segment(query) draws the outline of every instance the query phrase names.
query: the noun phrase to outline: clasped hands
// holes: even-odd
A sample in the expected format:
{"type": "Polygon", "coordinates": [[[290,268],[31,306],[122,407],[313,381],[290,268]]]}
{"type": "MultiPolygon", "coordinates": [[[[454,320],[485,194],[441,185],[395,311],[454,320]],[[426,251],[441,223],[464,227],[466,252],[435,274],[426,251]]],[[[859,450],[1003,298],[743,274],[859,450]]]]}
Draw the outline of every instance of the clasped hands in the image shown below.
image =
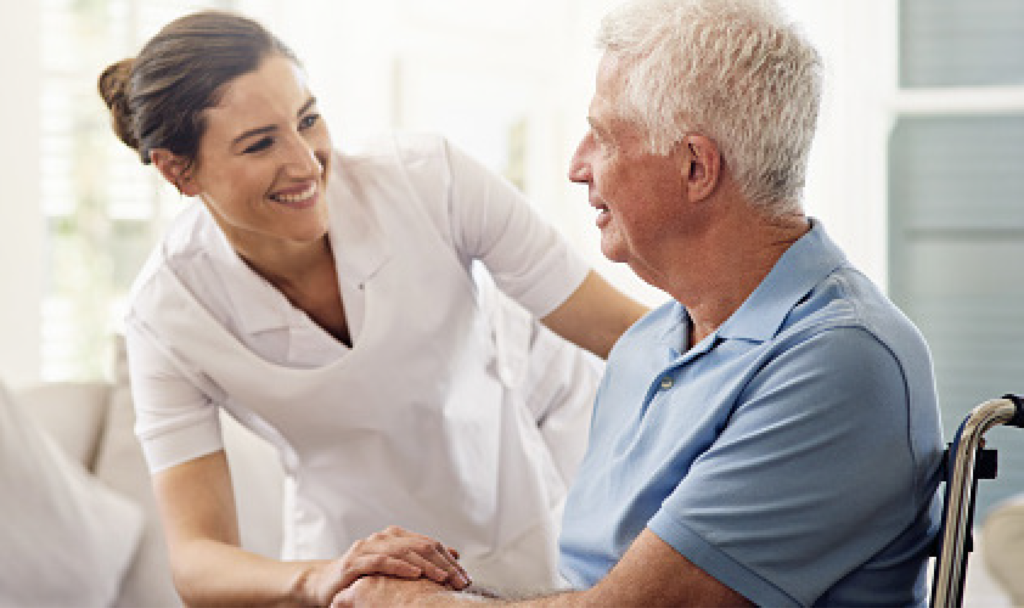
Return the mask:
{"type": "Polygon", "coordinates": [[[357,605],[357,595],[352,588],[357,581],[363,586],[376,582],[376,588],[389,581],[358,580],[366,577],[384,577],[407,581],[418,581],[417,585],[403,585],[401,590],[425,592],[439,591],[443,588],[456,591],[466,589],[472,582],[458,561],[458,552],[431,538],[393,526],[354,543],[340,559],[318,564],[300,582],[305,591],[302,596],[314,598],[314,605],[335,608],[357,605]]]}

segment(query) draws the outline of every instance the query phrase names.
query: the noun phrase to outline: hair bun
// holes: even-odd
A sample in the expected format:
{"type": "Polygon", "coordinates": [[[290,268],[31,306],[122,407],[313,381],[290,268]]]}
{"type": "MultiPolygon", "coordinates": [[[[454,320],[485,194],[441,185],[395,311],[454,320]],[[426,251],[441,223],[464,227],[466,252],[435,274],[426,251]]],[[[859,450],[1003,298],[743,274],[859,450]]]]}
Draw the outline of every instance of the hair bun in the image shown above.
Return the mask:
{"type": "Polygon", "coordinates": [[[129,102],[128,90],[131,73],[134,62],[134,58],[128,58],[110,65],[103,71],[98,80],[98,89],[100,94],[110,111],[112,120],[112,125],[117,135],[126,145],[135,150],[139,150],[139,142],[133,130],[133,124],[131,108],[129,102]]]}

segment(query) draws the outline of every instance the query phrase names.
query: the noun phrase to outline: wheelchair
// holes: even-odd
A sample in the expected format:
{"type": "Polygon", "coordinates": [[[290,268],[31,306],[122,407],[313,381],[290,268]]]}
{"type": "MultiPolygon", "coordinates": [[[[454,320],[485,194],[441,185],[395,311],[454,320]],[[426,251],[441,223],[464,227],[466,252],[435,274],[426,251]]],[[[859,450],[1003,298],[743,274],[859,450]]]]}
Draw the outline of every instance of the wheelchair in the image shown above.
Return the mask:
{"type": "Polygon", "coordinates": [[[946,452],[944,460],[944,481],[945,485],[942,517],[938,536],[933,551],[936,559],[931,588],[930,604],[932,608],[960,607],[962,603],[968,556],[973,547],[972,530],[978,479],[994,479],[997,472],[996,450],[985,449],[983,437],[988,430],[1000,424],[1024,428],[1024,398],[1013,395],[1006,395],[1000,399],[989,400],[975,407],[962,422],[946,452]]]}

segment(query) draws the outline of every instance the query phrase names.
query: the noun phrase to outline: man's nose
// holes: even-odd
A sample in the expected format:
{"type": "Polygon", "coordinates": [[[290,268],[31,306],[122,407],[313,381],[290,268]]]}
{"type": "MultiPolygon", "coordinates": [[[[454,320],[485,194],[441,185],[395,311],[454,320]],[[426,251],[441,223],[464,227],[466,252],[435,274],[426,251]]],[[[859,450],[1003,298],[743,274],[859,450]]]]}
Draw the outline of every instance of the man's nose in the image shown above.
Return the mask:
{"type": "Polygon", "coordinates": [[[578,183],[584,183],[589,181],[591,176],[590,167],[588,159],[589,153],[589,135],[587,135],[579,143],[571,159],[568,175],[570,181],[578,183]]]}

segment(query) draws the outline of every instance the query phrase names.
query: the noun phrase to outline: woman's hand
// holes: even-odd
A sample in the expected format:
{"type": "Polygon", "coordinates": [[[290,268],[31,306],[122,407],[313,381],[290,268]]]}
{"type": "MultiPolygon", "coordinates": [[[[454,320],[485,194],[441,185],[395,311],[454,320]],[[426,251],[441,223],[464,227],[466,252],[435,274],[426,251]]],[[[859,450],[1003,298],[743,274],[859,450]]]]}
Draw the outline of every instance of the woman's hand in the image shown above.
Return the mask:
{"type": "Polygon", "coordinates": [[[304,591],[303,596],[311,599],[314,606],[328,606],[337,594],[362,576],[381,575],[404,579],[416,579],[423,578],[455,590],[461,590],[469,586],[471,582],[466,572],[458,563],[458,552],[433,539],[392,526],[365,539],[355,542],[340,559],[319,563],[308,571],[301,582],[304,591]]]}

